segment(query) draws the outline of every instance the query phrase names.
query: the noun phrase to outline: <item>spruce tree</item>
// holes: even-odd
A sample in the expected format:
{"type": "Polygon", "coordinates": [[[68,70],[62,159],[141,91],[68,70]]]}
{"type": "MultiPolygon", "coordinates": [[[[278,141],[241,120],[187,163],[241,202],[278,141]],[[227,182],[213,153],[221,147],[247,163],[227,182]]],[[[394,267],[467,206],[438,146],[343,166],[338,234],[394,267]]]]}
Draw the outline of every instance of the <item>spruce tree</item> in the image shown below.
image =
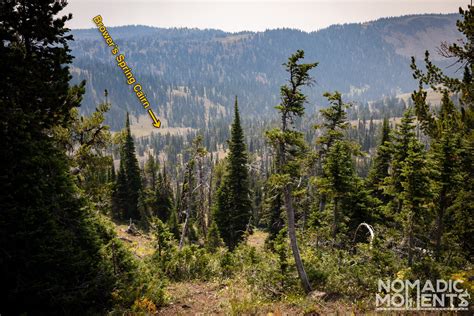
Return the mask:
{"type": "Polygon", "coordinates": [[[440,50],[441,55],[452,60],[464,71],[462,78],[448,76],[430,60],[430,53],[426,51],[424,60],[426,71],[422,71],[417,65],[413,56],[412,59],[413,76],[419,83],[418,90],[412,94],[417,118],[420,122],[424,133],[430,136],[432,140],[431,152],[435,163],[435,170],[436,174],[434,187],[437,198],[436,205],[436,213],[435,250],[438,260],[442,259],[443,242],[444,236],[449,236],[450,250],[458,244],[462,250],[458,253],[470,261],[472,255],[474,240],[474,221],[470,215],[474,209],[471,202],[474,195],[474,132],[474,64],[473,60],[474,50],[473,40],[474,36],[474,7],[469,5],[467,10],[459,9],[462,19],[458,20],[456,24],[465,41],[450,44],[442,43],[440,50]],[[434,110],[427,101],[427,87],[444,95],[440,111],[434,110]]]}
{"type": "Polygon", "coordinates": [[[355,170],[352,162],[351,149],[347,142],[340,140],[336,140],[332,145],[326,157],[324,165],[324,177],[322,178],[318,182],[321,192],[332,199],[333,209],[331,230],[332,232],[332,238],[335,239],[340,227],[341,222],[346,214],[341,214],[342,210],[347,210],[347,208],[341,206],[344,197],[354,190],[354,186],[355,170]]]}
{"type": "Polygon", "coordinates": [[[155,215],[159,218],[165,223],[169,221],[171,217],[174,205],[174,200],[170,182],[169,182],[165,168],[163,168],[162,172],[158,176],[157,187],[156,185],[155,215]]]}
{"type": "Polygon", "coordinates": [[[171,212],[167,222],[167,224],[169,228],[169,230],[173,235],[176,240],[178,240],[180,239],[180,235],[181,233],[178,221],[178,215],[176,209],[176,207],[175,207],[171,209],[171,212]]]}
{"type": "Polygon", "coordinates": [[[301,90],[303,86],[311,84],[312,79],[309,74],[310,70],[318,65],[317,63],[301,64],[298,62],[304,58],[304,51],[300,50],[292,55],[284,65],[290,76],[288,83],[280,87],[281,103],[275,108],[281,113],[281,128],[268,131],[267,136],[277,152],[277,165],[278,171],[273,177],[273,182],[281,187],[283,192],[283,197],[287,215],[288,234],[299,277],[305,292],[308,293],[312,290],[301,259],[296,234],[295,211],[292,194],[293,188],[293,182],[298,175],[299,171],[299,160],[304,154],[306,147],[302,133],[292,129],[290,124],[294,119],[303,116],[305,109],[306,97],[301,90]]]}
{"type": "Polygon", "coordinates": [[[141,214],[138,207],[142,186],[142,182],[138,162],[135,151],[135,147],[132,135],[131,136],[129,115],[127,112],[125,131],[121,146],[120,155],[120,168],[117,177],[117,181],[115,190],[113,194],[114,215],[118,218],[124,220],[132,219],[137,220],[141,220],[141,214]]]}
{"type": "Polygon", "coordinates": [[[244,136],[240,121],[237,97],[236,96],[234,107],[234,119],[231,129],[231,138],[229,142],[229,153],[227,159],[226,172],[217,193],[217,198],[214,219],[219,228],[220,234],[227,246],[232,250],[241,241],[248,225],[252,214],[252,206],[250,198],[248,167],[247,168],[248,159],[244,140],[244,136]]]}
{"type": "MultiPolygon", "coordinates": [[[[433,170],[434,172],[434,192],[437,197],[436,201],[435,244],[435,250],[436,258],[440,261],[443,248],[443,241],[445,233],[445,228],[448,224],[449,231],[456,235],[456,231],[453,231],[453,214],[448,214],[448,208],[452,206],[460,190],[462,190],[462,183],[464,175],[461,161],[463,150],[462,134],[459,130],[460,117],[454,106],[453,102],[446,93],[442,99],[442,103],[438,116],[436,130],[436,138],[432,139],[430,151],[434,166],[433,170]]],[[[451,238],[450,242],[456,242],[456,240],[451,238]]]]}
{"type": "Polygon", "coordinates": [[[408,263],[410,267],[413,263],[413,252],[415,245],[415,238],[421,240],[426,239],[425,229],[430,223],[429,219],[430,217],[429,211],[426,205],[431,194],[431,189],[429,164],[427,162],[423,145],[415,138],[411,138],[409,142],[407,157],[400,163],[401,167],[401,182],[402,190],[399,196],[403,202],[402,211],[401,215],[404,227],[405,239],[408,245],[408,263]]]}
{"type": "MultiPolygon", "coordinates": [[[[427,160],[424,145],[417,139],[415,131],[415,125],[411,107],[405,113],[401,123],[395,131],[392,144],[393,158],[391,166],[392,172],[387,182],[389,191],[392,195],[395,202],[395,206],[392,210],[392,215],[394,219],[402,225],[404,233],[404,243],[408,251],[408,262],[410,266],[413,264],[414,256],[415,240],[422,241],[427,241],[428,235],[426,228],[430,223],[431,214],[427,206],[428,199],[431,195],[431,189],[430,174],[432,167],[427,160]]],[[[422,246],[426,248],[426,245],[417,245],[422,246]]]]}
{"type": "Polygon", "coordinates": [[[392,151],[393,155],[391,167],[392,172],[389,181],[390,188],[386,191],[394,198],[390,201],[396,205],[393,205],[395,215],[401,212],[403,205],[403,199],[401,193],[403,189],[402,183],[405,179],[402,173],[403,162],[407,159],[408,156],[410,143],[416,139],[415,126],[413,113],[413,109],[409,108],[405,112],[400,124],[394,132],[394,135],[392,143],[392,151]]]}
{"type": "Polygon", "coordinates": [[[122,220],[127,218],[128,193],[128,185],[126,177],[126,174],[123,161],[120,161],[120,166],[117,175],[112,194],[112,217],[118,220],[122,220]]]}
{"type": "Polygon", "coordinates": [[[216,252],[218,248],[222,246],[224,243],[221,237],[220,238],[219,230],[215,221],[212,221],[208,231],[208,234],[206,240],[206,247],[209,252],[214,253],[216,252]]]}
{"type": "Polygon", "coordinates": [[[159,167],[158,163],[156,162],[154,157],[149,152],[148,157],[144,167],[145,177],[145,186],[153,192],[156,190],[157,179],[157,175],[159,167]]]}
{"type": "MultiPolygon", "coordinates": [[[[324,170],[323,166],[328,153],[335,141],[344,139],[344,133],[349,126],[349,122],[347,120],[347,114],[346,110],[350,107],[350,104],[344,103],[342,100],[342,95],[337,91],[333,93],[327,92],[324,95],[331,104],[328,108],[320,110],[321,117],[323,122],[315,127],[323,130],[323,134],[317,139],[318,150],[317,154],[318,158],[318,163],[317,174],[324,176],[324,170]]],[[[323,213],[326,203],[326,194],[322,193],[319,198],[319,211],[323,213]]]]}
{"type": "Polygon", "coordinates": [[[389,176],[389,170],[391,159],[391,154],[390,145],[391,139],[389,122],[387,118],[384,118],[382,128],[380,144],[377,148],[376,154],[372,162],[372,165],[370,170],[366,181],[366,185],[372,195],[378,199],[382,203],[388,203],[389,198],[383,191],[384,182],[385,178],[389,176]]]}
{"type": "MultiPolygon", "coordinates": [[[[333,93],[328,92],[324,94],[330,103],[329,107],[320,111],[323,121],[318,125],[323,131],[321,136],[317,138],[317,147],[316,157],[321,170],[318,170],[316,180],[319,197],[319,211],[314,217],[322,217],[331,218],[331,235],[334,242],[353,231],[361,223],[371,221],[372,217],[371,213],[372,203],[368,190],[364,188],[362,180],[357,175],[355,165],[353,161],[353,156],[360,155],[360,149],[358,145],[348,140],[347,131],[349,124],[347,117],[347,110],[351,105],[343,102],[341,94],[337,91],[333,93]],[[331,203],[331,213],[325,212],[327,200],[331,203]]],[[[365,132],[365,123],[360,125],[365,132]]]]}
{"type": "Polygon", "coordinates": [[[284,221],[282,217],[283,204],[281,192],[277,192],[273,196],[269,197],[267,201],[269,215],[267,228],[269,233],[268,237],[269,241],[273,241],[277,236],[284,226],[284,221]]]}
{"type": "Polygon", "coordinates": [[[0,1],[0,72],[3,78],[0,88],[0,152],[2,159],[0,189],[0,272],[2,276],[0,314],[87,314],[102,313],[111,307],[113,290],[122,295],[123,284],[120,279],[122,273],[132,277],[133,258],[128,257],[126,263],[120,259],[128,252],[118,245],[115,255],[118,271],[114,273],[114,264],[111,259],[111,245],[120,242],[114,239],[114,233],[90,207],[74,183],[70,171],[70,163],[54,135],[55,128],[67,128],[72,123],[71,110],[78,106],[84,92],[84,83],[72,87],[68,84],[71,78],[68,66],[72,60],[68,43],[72,38],[65,24],[72,16],[60,16],[65,1],[0,1]]]}

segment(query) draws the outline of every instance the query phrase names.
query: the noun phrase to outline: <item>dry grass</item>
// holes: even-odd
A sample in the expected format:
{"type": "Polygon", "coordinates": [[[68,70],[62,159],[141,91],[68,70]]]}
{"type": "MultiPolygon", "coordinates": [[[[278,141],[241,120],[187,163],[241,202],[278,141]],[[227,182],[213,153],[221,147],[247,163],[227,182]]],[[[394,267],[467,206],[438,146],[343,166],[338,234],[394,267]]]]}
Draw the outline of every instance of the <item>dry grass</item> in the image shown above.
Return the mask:
{"type": "Polygon", "coordinates": [[[126,232],[129,225],[121,224],[123,225],[116,225],[116,230],[118,237],[128,245],[130,250],[134,253],[137,257],[142,258],[153,254],[155,250],[154,245],[154,237],[151,235],[143,233],[140,235],[133,235],[126,232]]]}
{"type": "Polygon", "coordinates": [[[259,230],[255,230],[253,234],[249,236],[247,240],[247,244],[250,246],[252,246],[259,250],[263,250],[265,243],[266,238],[268,237],[268,233],[259,230]]]}
{"type": "MultiPolygon", "coordinates": [[[[427,92],[427,96],[426,100],[428,104],[434,105],[438,105],[441,103],[442,95],[441,93],[428,89],[427,92]]],[[[403,100],[407,103],[411,98],[411,93],[403,93],[405,94],[401,94],[397,95],[397,98],[399,98],[403,100]]]]}
{"type": "Polygon", "coordinates": [[[167,125],[166,121],[161,118],[163,124],[161,128],[155,128],[152,124],[152,120],[149,115],[145,114],[146,115],[141,115],[136,118],[131,116],[131,124],[130,128],[133,136],[138,137],[144,137],[149,136],[153,134],[162,134],[180,135],[184,135],[194,130],[193,128],[183,127],[166,127],[167,125]]]}
{"type": "MultiPolygon", "coordinates": [[[[167,305],[159,308],[155,315],[270,315],[274,316],[283,315],[340,315],[352,314],[357,308],[349,303],[335,300],[324,300],[320,297],[310,295],[306,297],[296,295],[292,297],[287,296],[275,301],[266,300],[256,294],[244,278],[237,276],[231,279],[218,280],[205,282],[199,281],[173,282],[167,286],[166,291],[169,300],[167,305]]],[[[133,253],[141,259],[154,253],[154,239],[150,234],[133,235],[126,233],[128,224],[117,224],[116,229],[118,235],[130,248],[133,253]]],[[[268,233],[257,230],[247,238],[247,244],[262,251],[268,233]]]]}

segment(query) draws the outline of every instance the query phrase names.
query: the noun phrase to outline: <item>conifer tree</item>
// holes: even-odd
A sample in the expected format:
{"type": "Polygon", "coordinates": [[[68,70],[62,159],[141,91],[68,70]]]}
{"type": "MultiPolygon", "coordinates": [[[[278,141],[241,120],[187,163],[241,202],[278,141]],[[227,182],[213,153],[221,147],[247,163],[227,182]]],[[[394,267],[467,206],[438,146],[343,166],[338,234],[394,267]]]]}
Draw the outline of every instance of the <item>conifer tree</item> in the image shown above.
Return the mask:
{"type": "MultiPolygon", "coordinates": [[[[347,110],[351,105],[343,102],[341,94],[337,91],[333,93],[328,92],[324,94],[330,103],[329,107],[320,111],[323,120],[321,124],[316,126],[323,129],[323,133],[317,140],[318,148],[316,156],[321,169],[317,174],[316,180],[319,197],[319,213],[316,217],[327,215],[325,211],[327,199],[331,202],[332,211],[330,216],[331,220],[331,233],[334,243],[338,240],[337,236],[344,237],[342,233],[346,234],[355,229],[360,223],[369,222],[372,218],[371,214],[372,202],[368,192],[364,187],[361,179],[357,176],[353,156],[360,155],[359,145],[353,143],[347,139],[346,131],[350,125],[347,119],[347,110]]],[[[363,129],[365,134],[365,126],[363,129]]]]}
{"type": "Polygon", "coordinates": [[[84,90],[84,83],[72,87],[68,84],[71,78],[68,66],[72,60],[68,43],[72,38],[65,24],[72,16],[61,16],[65,1],[0,1],[0,72],[4,78],[0,87],[0,152],[2,159],[0,174],[0,250],[0,272],[2,279],[0,294],[2,301],[0,308],[2,314],[86,314],[103,313],[111,307],[113,291],[122,296],[124,284],[134,277],[134,260],[115,238],[112,230],[104,224],[104,220],[93,211],[73,182],[67,157],[54,133],[55,128],[67,128],[73,121],[71,117],[72,109],[79,106],[84,90]],[[117,245],[113,257],[117,260],[112,263],[111,245],[117,245]],[[127,274],[127,279],[120,277],[127,274]]]}
{"type": "Polygon", "coordinates": [[[196,219],[199,219],[199,214],[197,214],[198,206],[195,196],[196,189],[200,189],[195,183],[195,179],[194,172],[196,164],[196,160],[205,155],[206,151],[202,144],[203,140],[202,135],[198,135],[192,140],[192,144],[188,151],[190,155],[189,159],[186,164],[184,175],[183,188],[181,194],[181,200],[180,207],[185,209],[184,214],[185,214],[185,218],[180,238],[179,249],[181,250],[184,245],[186,236],[191,241],[197,240],[197,236],[193,224],[196,219]]]}
{"type": "Polygon", "coordinates": [[[302,64],[298,63],[304,56],[304,51],[299,50],[289,58],[287,63],[284,64],[290,76],[288,83],[280,87],[281,103],[275,108],[281,113],[281,129],[275,129],[267,132],[267,136],[277,151],[277,165],[278,171],[273,177],[273,181],[282,188],[287,217],[288,233],[291,247],[299,277],[305,292],[308,293],[312,290],[301,259],[296,234],[295,212],[292,194],[293,188],[293,182],[298,174],[298,160],[304,153],[306,146],[303,137],[301,133],[291,128],[290,124],[295,118],[300,117],[304,114],[305,108],[306,97],[301,91],[302,87],[311,83],[311,78],[308,72],[313,68],[317,66],[317,63],[302,64]]]}
{"type": "Polygon", "coordinates": [[[269,242],[275,239],[284,226],[284,221],[282,217],[283,204],[281,191],[276,193],[267,200],[268,205],[268,209],[269,215],[268,222],[269,242]]]}
{"type": "Polygon", "coordinates": [[[474,236],[474,221],[471,216],[466,216],[474,211],[471,201],[474,196],[474,158],[474,62],[474,47],[473,43],[474,33],[474,7],[469,5],[467,10],[459,9],[462,19],[457,21],[458,30],[466,40],[458,43],[449,44],[443,43],[440,49],[441,55],[447,58],[454,59],[460,69],[464,69],[463,78],[455,78],[445,75],[442,70],[432,63],[429,52],[425,52],[425,59],[426,73],[417,67],[414,56],[412,60],[413,77],[419,81],[418,90],[413,92],[412,96],[417,117],[421,124],[423,131],[432,138],[431,152],[436,166],[435,193],[437,197],[436,212],[435,250],[438,260],[442,258],[443,240],[445,234],[450,235],[451,248],[456,244],[460,245],[466,258],[470,258],[469,254],[473,252],[474,236]],[[443,95],[440,112],[433,109],[427,101],[427,87],[439,92],[443,95]],[[456,104],[451,100],[451,96],[455,96],[456,104]]]}
{"type": "Polygon", "coordinates": [[[377,148],[377,151],[372,163],[372,166],[370,170],[366,181],[366,185],[370,191],[371,194],[378,199],[382,203],[388,203],[389,198],[383,191],[384,182],[385,178],[389,176],[389,170],[391,159],[390,142],[391,142],[389,122],[387,118],[384,118],[382,128],[382,132],[380,144],[377,148]]]}
{"type": "Polygon", "coordinates": [[[438,260],[441,260],[441,253],[443,249],[443,239],[446,224],[450,223],[450,228],[452,228],[454,214],[448,214],[447,209],[452,206],[461,187],[464,173],[462,169],[461,158],[463,144],[459,127],[460,118],[451,99],[445,94],[442,99],[441,107],[438,115],[436,131],[436,138],[432,139],[431,155],[434,165],[434,192],[436,197],[435,248],[435,253],[438,260]]]}
{"type": "Polygon", "coordinates": [[[169,228],[169,230],[173,235],[176,240],[178,240],[180,239],[180,235],[181,233],[178,221],[178,217],[177,212],[175,206],[171,211],[167,224],[169,228]]]}
{"type": "MultiPolygon", "coordinates": [[[[344,139],[344,131],[349,127],[349,123],[347,120],[347,109],[350,105],[342,101],[342,97],[340,93],[336,91],[335,93],[326,92],[324,95],[331,104],[328,108],[320,110],[320,113],[323,120],[323,123],[314,127],[323,129],[323,134],[316,140],[319,147],[317,155],[318,155],[318,168],[317,173],[324,176],[324,170],[323,166],[327,155],[331,147],[335,141],[344,139]]],[[[319,199],[319,211],[323,213],[326,203],[326,197],[325,193],[321,193],[319,199]]]]}
{"type": "Polygon", "coordinates": [[[124,162],[120,161],[119,171],[118,171],[112,194],[112,217],[118,220],[126,219],[127,217],[126,209],[128,202],[128,186],[126,177],[126,173],[124,167],[124,162]]]}
{"type": "Polygon", "coordinates": [[[213,217],[216,223],[219,228],[220,234],[227,246],[232,250],[241,241],[252,214],[252,206],[250,198],[248,167],[247,168],[248,160],[244,136],[240,121],[240,116],[238,108],[238,102],[236,96],[234,107],[234,121],[231,128],[231,138],[229,142],[229,153],[227,159],[226,171],[221,184],[218,190],[215,212],[213,217]]]}
{"type": "Polygon", "coordinates": [[[145,177],[145,183],[147,188],[149,188],[153,193],[156,189],[157,181],[157,175],[159,167],[158,163],[156,162],[154,157],[149,152],[148,158],[146,162],[144,167],[145,177]]]}
{"type": "Polygon", "coordinates": [[[156,188],[156,201],[155,199],[156,207],[155,205],[156,211],[156,216],[164,222],[168,222],[171,218],[172,213],[174,205],[174,199],[172,190],[170,182],[169,182],[165,168],[163,168],[162,172],[158,176],[158,180],[156,188]]]}
{"type": "Polygon", "coordinates": [[[72,108],[70,114],[71,118],[70,125],[66,127],[54,126],[54,137],[67,154],[71,168],[71,172],[75,177],[76,183],[83,193],[93,204],[96,209],[104,211],[110,209],[110,186],[107,184],[109,180],[109,169],[113,159],[106,153],[111,144],[111,137],[108,126],[104,124],[106,112],[110,109],[110,104],[106,102],[98,105],[94,112],[89,115],[80,115],[77,108],[72,108]]]}
{"type": "Polygon", "coordinates": [[[219,230],[215,221],[212,221],[208,231],[208,234],[206,240],[206,248],[212,253],[216,252],[218,248],[222,246],[224,243],[221,237],[220,238],[219,230]]]}
{"type": "Polygon", "coordinates": [[[320,179],[319,184],[320,189],[324,194],[332,199],[332,204],[333,210],[331,230],[333,239],[336,239],[336,235],[339,231],[339,227],[343,217],[340,210],[345,208],[341,207],[342,201],[346,195],[353,191],[354,187],[355,170],[352,162],[351,149],[347,141],[337,140],[332,145],[326,157],[324,165],[324,177],[320,179]]]}
{"type": "Polygon", "coordinates": [[[393,155],[391,169],[392,170],[390,178],[390,187],[388,191],[394,200],[390,201],[395,203],[395,215],[400,213],[402,211],[403,201],[401,193],[403,190],[402,182],[405,181],[402,171],[403,162],[407,159],[410,145],[416,138],[413,112],[412,107],[405,111],[405,112],[400,124],[394,132],[394,137],[392,143],[392,151],[393,155]]]}
{"type": "Polygon", "coordinates": [[[413,264],[413,252],[415,245],[415,239],[420,240],[427,240],[426,228],[430,223],[430,213],[427,207],[428,199],[431,195],[430,171],[431,167],[427,160],[424,145],[416,138],[414,118],[410,107],[405,113],[401,123],[395,131],[392,145],[393,149],[392,173],[389,179],[389,190],[393,196],[396,203],[395,207],[394,218],[401,222],[404,230],[404,240],[408,250],[408,262],[410,266],[413,264]]]}
{"type": "Polygon", "coordinates": [[[407,157],[400,163],[401,167],[402,191],[400,195],[403,202],[402,211],[402,217],[406,241],[408,245],[408,263],[410,267],[413,263],[413,253],[415,237],[423,237],[425,228],[429,225],[430,214],[426,204],[430,195],[430,173],[423,146],[416,138],[411,138],[409,142],[407,157]]]}
{"type": "Polygon", "coordinates": [[[118,218],[125,220],[131,219],[138,220],[142,219],[138,208],[140,193],[142,189],[142,183],[138,161],[136,157],[134,141],[130,129],[130,124],[129,115],[127,112],[124,138],[122,141],[120,155],[120,168],[117,177],[116,187],[113,194],[114,215],[118,218]]]}

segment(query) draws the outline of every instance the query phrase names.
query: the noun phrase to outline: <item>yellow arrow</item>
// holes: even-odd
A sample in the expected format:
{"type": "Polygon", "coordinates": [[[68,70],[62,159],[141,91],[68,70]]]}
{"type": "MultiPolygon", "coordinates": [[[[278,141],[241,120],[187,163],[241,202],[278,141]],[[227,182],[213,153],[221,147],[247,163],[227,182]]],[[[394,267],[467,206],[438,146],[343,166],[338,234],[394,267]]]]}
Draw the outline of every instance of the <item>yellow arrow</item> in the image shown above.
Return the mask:
{"type": "Polygon", "coordinates": [[[153,120],[153,126],[156,128],[160,128],[161,126],[161,121],[158,119],[157,118],[151,108],[150,110],[149,108],[148,112],[153,120]]]}

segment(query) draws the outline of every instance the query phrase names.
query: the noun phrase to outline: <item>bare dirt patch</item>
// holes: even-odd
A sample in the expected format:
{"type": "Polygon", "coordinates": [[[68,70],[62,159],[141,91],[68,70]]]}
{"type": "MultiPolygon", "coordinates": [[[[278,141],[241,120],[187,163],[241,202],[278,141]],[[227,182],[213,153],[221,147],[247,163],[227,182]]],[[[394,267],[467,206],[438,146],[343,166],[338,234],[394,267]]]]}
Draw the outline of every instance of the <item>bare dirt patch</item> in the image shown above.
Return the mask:
{"type": "Polygon", "coordinates": [[[157,315],[207,315],[211,314],[216,315],[224,315],[223,296],[223,286],[217,283],[203,282],[179,282],[170,284],[167,288],[167,293],[171,298],[169,304],[158,311],[157,315]]]}

